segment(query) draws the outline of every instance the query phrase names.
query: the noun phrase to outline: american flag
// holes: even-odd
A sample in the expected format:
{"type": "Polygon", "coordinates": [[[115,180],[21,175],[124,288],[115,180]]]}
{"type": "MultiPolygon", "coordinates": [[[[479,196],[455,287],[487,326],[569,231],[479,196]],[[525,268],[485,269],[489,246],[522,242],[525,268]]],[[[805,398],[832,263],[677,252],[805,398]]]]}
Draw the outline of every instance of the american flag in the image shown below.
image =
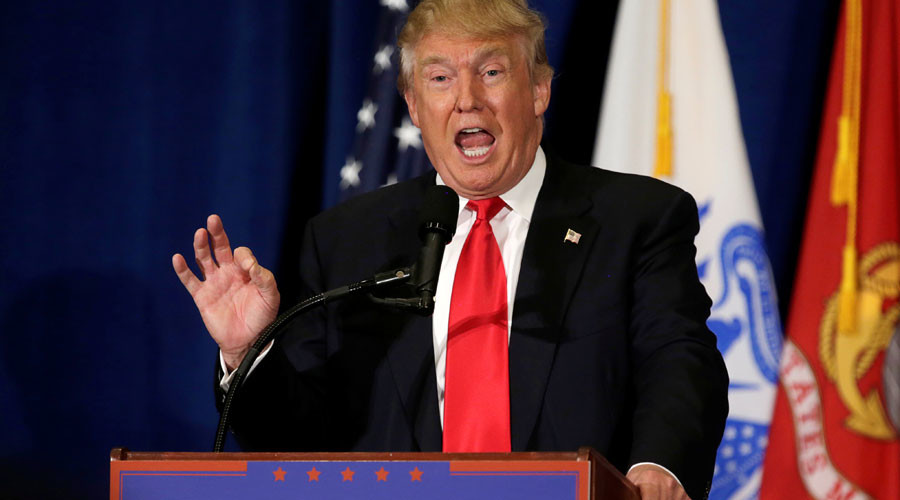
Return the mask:
{"type": "Polygon", "coordinates": [[[424,150],[419,129],[413,125],[408,115],[404,100],[397,90],[396,83],[399,72],[399,50],[396,45],[396,38],[409,12],[410,7],[406,0],[380,0],[378,34],[371,60],[372,67],[365,97],[359,107],[352,150],[339,170],[340,180],[340,199],[345,200],[358,194],[414,177],[428,171],[431,167],[424,150]]]}

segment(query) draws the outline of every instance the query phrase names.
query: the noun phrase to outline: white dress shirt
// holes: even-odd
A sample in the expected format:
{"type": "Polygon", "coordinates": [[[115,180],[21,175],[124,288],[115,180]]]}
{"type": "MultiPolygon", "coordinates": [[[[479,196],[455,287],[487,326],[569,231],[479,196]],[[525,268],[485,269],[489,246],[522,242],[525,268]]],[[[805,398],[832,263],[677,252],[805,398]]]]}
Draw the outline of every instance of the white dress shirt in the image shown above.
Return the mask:
{"type": "MultiPolygon", "coordinates": [[[[542,185],[546,169],[545,156],[540,146],[536,152],[533,165],[520,182],[500,197],[506,204],[490,221],[492,230],[499,246],[507,280],[508,328],[512,323],[514,301],[525,241],[538,194],[542,185]]],[[[450,302],[458,261],[466,239],[476,219],[476,213],[465,207],[469,200],[461,196],[456,232],[451,241],[446,247],[443,255],[435,297],[435,305],[432,325],[438,400],[441,424],[443,426],[446,350],[448,334],[450,302]]],[[[438,174],[437,184],[445,185],[438,174]]]]}

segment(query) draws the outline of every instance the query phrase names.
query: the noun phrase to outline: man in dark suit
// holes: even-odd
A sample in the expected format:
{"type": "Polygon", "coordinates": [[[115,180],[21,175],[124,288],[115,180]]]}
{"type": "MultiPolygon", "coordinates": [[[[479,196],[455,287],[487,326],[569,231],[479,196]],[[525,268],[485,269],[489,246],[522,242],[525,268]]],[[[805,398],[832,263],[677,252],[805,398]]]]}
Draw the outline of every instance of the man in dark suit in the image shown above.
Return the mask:
{"type": "MultiPolygon", "coordinates": [[[[300,264],[304,283],[310,293],[325,290],[413,262],[418,251],[417,218],[425,189],[437,182],[451,186],[461,198],[457,232],[444,254],[433,319],[373,306],[363,297],[336,303],[298,320],[266,353],[253,370],[234,409],[233,428],[241,444],[249,449],[402,451],[573,450],[586,444],[601,451],[639,487],[645,498],[700,498],[706,493],[727,411],[727,376],[712,333],[704,325],[711,304],[696,276],[693,239],[698,227],[696,207],[688,194],[659,181],[573,165],[545,155],[539,146],[552,75],[543,46],[543,24],[522,0],[424,0],[412,13],[399,38],[403,68],[399,84],[436,173],[358,197],[315,218],[308,224],[300,264]],[[502,396],[459,419],[460,365],[485,363],[480,351],[473,362],[456,354],[461,337],[487,328],[503,346],[501,355],[482,368],[501,378],[502,396]],[[469,234],[487,235],[492,262],[500,271],[467,289],[469,234]],[[485,448],[452,434],[482,428],[481,415],[499,422],[485,448]],[[459,305],[477,309],[488,297],[500,300],[490,320],[459,305]],[[481,211],[486,204],[494,204],[488,216],[481,211]]],[[[220,346],[223,373],[237,366],[260,331],[274,318],[280,299],[272,274],[260,266],[247,248],[231,249],[220,220],[214,215],[194,236],[195,255],[205,279],[198,281],[179,254],[172,259],[175,270],[193,297],[212,336],[220,346]]]]}

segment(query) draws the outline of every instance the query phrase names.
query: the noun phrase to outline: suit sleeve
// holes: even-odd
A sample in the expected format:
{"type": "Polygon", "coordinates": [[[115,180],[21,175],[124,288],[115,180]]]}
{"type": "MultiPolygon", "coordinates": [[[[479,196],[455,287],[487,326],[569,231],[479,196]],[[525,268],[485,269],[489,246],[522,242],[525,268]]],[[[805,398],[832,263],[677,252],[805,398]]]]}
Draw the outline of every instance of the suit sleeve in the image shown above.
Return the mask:
{"type": "Polygon", "coordinates": [[[727,395],[728,377],[722,357],[716,347],[716,338],[706,325],[711,302],[697,276],[693,239],[699,228],[696,204],[688,193],[680,192],[672,202],[657,211],[658,215],[643,229],[632,266],[632,289],[630,323],[635,403],[632,425],[634,434],[630,462],[652,462],[664,465],[679,478],[691,498],[706,498],[714,466],[715,454],[723,432],[728,409],[727,395]]]}
{"type": "MultiPolygon", "coordinates": [[[[242,449],[246,451],[310,451],[323,449],[325,432],[325,341],[326,317],[321,307],[296,318],[279,333],[271,350],[247,378],[235,396],[231,416],[231,429],[242,449]]],[[[320,269],[313,226],[312,222],[306,227],[301,254],[301,275],[304,293],[311,295],[321,290],[320,269]]],[[[216,404],[220,412],[225,393],[217,385],[222,372],[217,368],[216,404]]]]}

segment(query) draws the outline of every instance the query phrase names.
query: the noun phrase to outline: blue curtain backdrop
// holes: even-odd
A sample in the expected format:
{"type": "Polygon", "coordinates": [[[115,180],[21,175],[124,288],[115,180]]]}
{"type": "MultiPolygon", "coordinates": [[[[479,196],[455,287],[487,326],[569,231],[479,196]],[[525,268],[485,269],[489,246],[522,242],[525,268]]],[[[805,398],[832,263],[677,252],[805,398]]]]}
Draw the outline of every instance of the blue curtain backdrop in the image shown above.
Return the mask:
{"type": "MultiPolygon", "coordinates": [[[[4,2],[0,9],[0,371],[0,498],[98,498],[106,495],[109,449],[209,451],[217,417],[212,398],[214,348],[190,299],[171,270],[172,252],[190,253],[191,234],[210,213],[221,213],[233,244],[250,246],[263,263],[276,270],[286,301],[295,296],[297,241],[306,218],[339,199],[339,171],[350,149],[374,54],[380,1],[304,2],[277,1],[119,2],[97,0],[85,2],[4,2]]],[[[838,1],[719,1],[740,101],[741,116],[781,297],[786,308],[800,233],[838,1]]],[[[587,162],[591,155],[616,2],[546,0],[531,2],[548,16],[548,54],[557,71],[544,145],[565,158],[587,162]]]]}

